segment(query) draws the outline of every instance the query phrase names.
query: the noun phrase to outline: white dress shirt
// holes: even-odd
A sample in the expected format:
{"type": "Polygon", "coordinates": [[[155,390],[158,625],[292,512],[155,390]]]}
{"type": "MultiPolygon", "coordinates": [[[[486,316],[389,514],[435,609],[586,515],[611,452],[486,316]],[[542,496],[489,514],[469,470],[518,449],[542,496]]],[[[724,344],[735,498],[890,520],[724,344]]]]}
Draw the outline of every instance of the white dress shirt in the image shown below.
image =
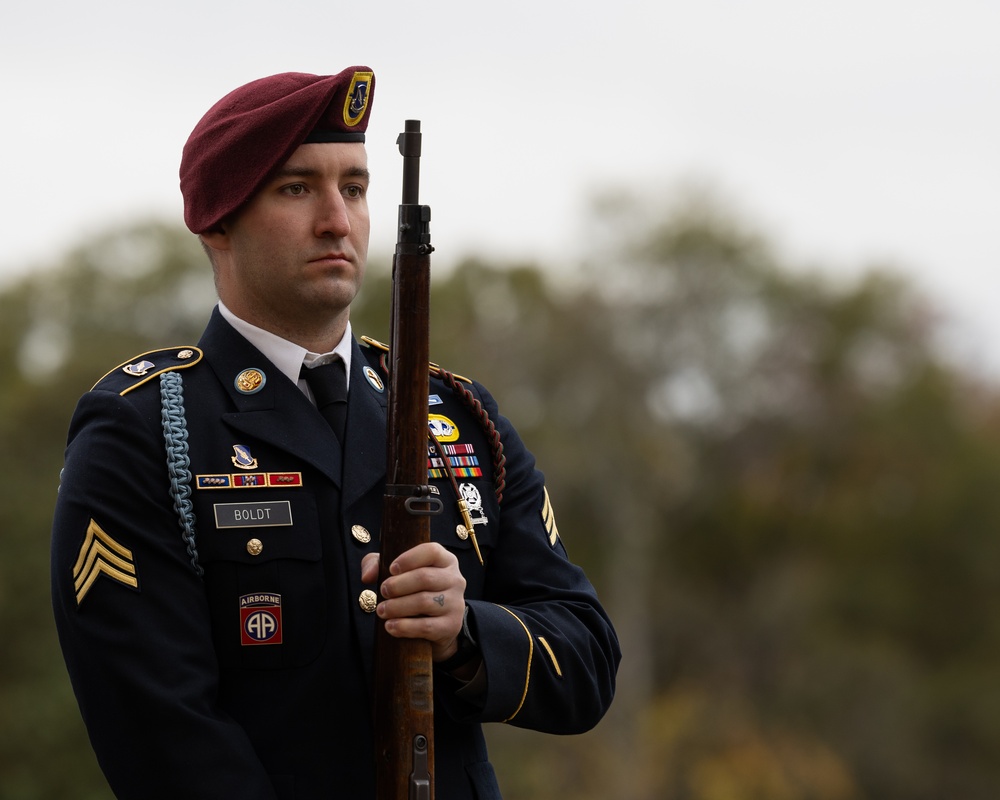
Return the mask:
{"type": "Polygon", "coordinates": [[[313,400],[305,381],[300,379],[300,371],[303,366],[310,368],[328,363],[338,358],[344,362],[348,388],[350,380],[350,370],[352,350],[352,329],[349,320],[343,337],[333,350],[322,354],[312,352],[275,334],[248,323],[234,315],[220,299],[218,306],[223,317],[245,338],[259,350],[308,397],[313,400]]]}

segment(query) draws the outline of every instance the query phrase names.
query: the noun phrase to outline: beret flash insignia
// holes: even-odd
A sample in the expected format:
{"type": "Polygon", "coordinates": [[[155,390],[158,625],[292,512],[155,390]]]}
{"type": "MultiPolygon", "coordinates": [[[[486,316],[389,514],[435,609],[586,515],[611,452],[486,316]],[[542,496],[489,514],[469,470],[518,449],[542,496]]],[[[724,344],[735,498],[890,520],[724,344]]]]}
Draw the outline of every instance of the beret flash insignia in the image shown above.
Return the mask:
{"type": "Polygon", "coordinates": [[[373,76],[372,72],[359,71],[354,73],[348,89],[343,112],[343,122],[350,127],[357,126],[365,116],[368,107],[369,95],[369,89],[373,76]]]}

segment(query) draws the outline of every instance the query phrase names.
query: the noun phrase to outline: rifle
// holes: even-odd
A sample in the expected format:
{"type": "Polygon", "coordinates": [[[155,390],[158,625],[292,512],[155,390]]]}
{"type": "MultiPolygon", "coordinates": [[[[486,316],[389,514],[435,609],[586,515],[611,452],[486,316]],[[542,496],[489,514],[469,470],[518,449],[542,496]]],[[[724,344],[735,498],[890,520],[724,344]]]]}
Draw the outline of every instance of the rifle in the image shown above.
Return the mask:
{"type": "MultiPolygon", "coordinates": [[[[421,144],[420,121],[408,120],[396,142],[403,157],[403,187],[396,249],[393,260],[390,336],[387,441],[387,479],[383,507],[379,585],[389,576],[388,567],[398,555],[418,544],[431,540],[429,515],[441,512],[441,500],[431,495],[427,480],[428,434],[430,264],[430,207],[418,205],[419,163],[421,144]]],[[[433,667],[430,642],[416,639],[395,639],[385,632],[384,624],[378,621],[375,646],[375,727],[377,762],[377,800],[433,800],[433,667]]]]}

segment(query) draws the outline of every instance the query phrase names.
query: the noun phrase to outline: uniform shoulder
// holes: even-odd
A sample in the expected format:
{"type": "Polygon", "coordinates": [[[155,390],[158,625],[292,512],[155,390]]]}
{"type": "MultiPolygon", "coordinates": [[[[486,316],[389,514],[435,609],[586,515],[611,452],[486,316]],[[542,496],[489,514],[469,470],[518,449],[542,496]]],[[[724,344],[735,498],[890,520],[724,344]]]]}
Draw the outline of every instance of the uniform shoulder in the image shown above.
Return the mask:
{"type": "Polygon", "coordinates": [[[204,355],[202,350],[194,346],[180,346],[160,349],[142,353],[115,367],[107,373],[94,385],[93,390],[109,391],[124,395],[149,382],[163,373],[191,368],[202,361],[204,355]]]}
{"type": "MultiPolygon", "coordinates": [[[[391,349],[388,345],[368,336],[361,336],[359,344],[363,353],[371,366],[376,366],[388,376],[388,356],[391,349]]],[[[429,371],[431,376],[444,379],[450,376],[457,381],[472,384],[472,379],[452,373],[434,362],[429,362],[429,371]]]]}

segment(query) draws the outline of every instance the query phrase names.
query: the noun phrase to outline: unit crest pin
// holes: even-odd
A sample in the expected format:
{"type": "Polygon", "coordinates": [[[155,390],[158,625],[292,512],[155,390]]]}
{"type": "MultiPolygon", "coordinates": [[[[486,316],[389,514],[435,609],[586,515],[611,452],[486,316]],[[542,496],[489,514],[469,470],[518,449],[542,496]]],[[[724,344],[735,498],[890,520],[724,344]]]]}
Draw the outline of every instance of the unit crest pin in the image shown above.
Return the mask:
{"type": "Polygon", "coordinates": [[[149,371],[155,367],[152,361],[145,360],[144,360],[128,365],[122,368],[125,373],[134,377],[141,377],[146,375],[149,371]]]}
{"type": "Polygon", "coordinates": [[[233,450],[235,455],[231,458],[233,465],[241,469],[256,469],[258,465],[257,459],[253,457],[250,451],[246,446],[239,444],[233,444],[233,450]]]}

